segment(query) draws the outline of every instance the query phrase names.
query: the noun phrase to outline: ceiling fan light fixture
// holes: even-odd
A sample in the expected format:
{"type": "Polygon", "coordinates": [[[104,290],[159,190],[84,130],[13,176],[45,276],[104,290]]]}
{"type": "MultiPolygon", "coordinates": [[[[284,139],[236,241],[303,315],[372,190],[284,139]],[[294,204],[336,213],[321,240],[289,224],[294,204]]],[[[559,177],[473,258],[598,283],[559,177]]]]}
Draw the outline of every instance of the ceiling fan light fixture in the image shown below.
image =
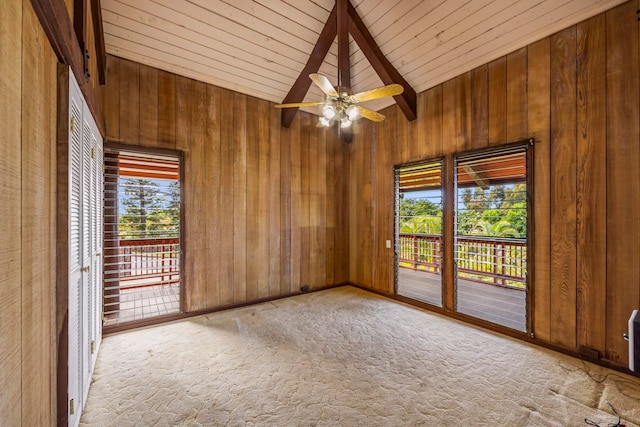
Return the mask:
{"type": "Polygon", "coordinates": [[[336,113],[335,108],[331,105],[326,105],[322,107],[322,114],[325,119],[330,120],[334,117],[336,113]]]}
{"type": "Polygon", "coordinates": [[[351,121],[348,116],[343,116],[341,119],[340,124],[341,128],[346,128],[350,126],[351,125],[351,121]]]}
{"type": "Polygon", "coordinates": [[[325,117],[319,117],[319,121],[321,125],[325,127],[329,127],[330,125],[330,120],[325,117]]]}
{"type": "Polygon", "coordinates": [[[357,106],[353,105],[351,105],[346,109],[346,113],[350,121],[351,120],[352,121],[358,118],[359,116],[359,111],[357,106]]]}

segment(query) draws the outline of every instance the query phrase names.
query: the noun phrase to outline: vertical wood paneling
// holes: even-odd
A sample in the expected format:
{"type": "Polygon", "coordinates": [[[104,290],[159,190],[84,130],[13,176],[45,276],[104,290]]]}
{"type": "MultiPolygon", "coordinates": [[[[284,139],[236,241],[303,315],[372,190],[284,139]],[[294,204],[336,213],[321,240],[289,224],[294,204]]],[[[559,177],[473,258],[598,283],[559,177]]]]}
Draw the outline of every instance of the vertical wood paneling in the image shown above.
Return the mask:
{"type": "MultiPolygon", "coordinates": [[[[280,208],[281,212],[280,219],[280,270],[281,274],[280,289],[280,294],[285,294],[293,290],[292,285],[292,219],[291,215],[292,205],[291,184],[292,180],[290,140],[291,142],[291,129],[285,128],[280,130],[280,208]]],[[[281,113],[279,110],[276,119],[277,123],[271,125],[280,128],[281,113]]],[[[292,125],[296,122],[295,117],[292,125]]]]}
{"type": "Polygon", "coordinates": [[[119,64],[119,72],[126,77],[119,80],[119,136],[118,141],[130,144],[138,144],[140,131],[140,83],[139,64],[125,60],[121,60],[119,64]]]}
{"type": "Polygon", "coordinates": [[[233,279],[234,303],[247,301],[247,192],[247,96],[235,92],[233,106],[233,123],[234,127],[232,143],[234,148],[233,155],[233,216],[234,220],[233,233],[233,279]]]}
{"type": "Polygon", "coordinates": [[[0,209],[3,220],[3,244],[0,251],[3,261],[0,267],[0,379],[0,425],[51,425],[55,423],[55,342],[56,315],[54,308],[56,283],[55,278],[56,165],[57,61],[29,1],[12,0],[0,3],[0,100],[0,113],[4,119],[0,132],[0,183],[2,194],[0,209]]]}
{"type": "MultiPolygon", "coordinates": [[[[158,117],[157,128],[157,143],[160,148],[176,149],[176,137],[175,132],[176,120],[176,90],[175,75],[173,74],[158,70],[157,84],[158,90],[157,100],[158,104],[157,113],[158,117]]],[[[109,85],[113,84],[110,81],[109,85]]]]}
{"type": "Polygon", "coordinates": [[[426,92],[426,110],[427,116],[425,120],[427,124],[426,141],[427,152],[425,154],[424,158],[435,157],[439,156],[444,152],[443,145],[443,105],[442,84],[436,87],[431,89],[426,92]]]}
{"type": "Polygon", "coordinates": [[[471,73],[468,72],[443,84],[443,141],[445,153],[462,152],[470,148],[471,118],[471,73]]]}
{"type": "Polygon", "coordinates": [[[317,134],[313,127],[310,115],[303,115],[300,121],[300,150],[301,208],[299,215],[301,220],[300,229],[300,242],[301,248],[308,248],[301,253],[300,268],[300,285],[314,287],[315,283],[312,283],[313,277],[311,269],[312,258],[311,249],[311,196],[310,192],[312,171],[311,156],[311,150],[317,150],[317,134]]]}
{"type": "Polygon", "coordinates": [[[549,341],[551,336],[550,323],[550,274],[551,254],[550,191],[550,118],[550,40],[547,38],[528,46],[528,74],[529,78],[528,105],[528,128],[531,136],[535,139],[533,204],[534,250],[533,281],[529,283],[533,288],[533,322],[532,327],[534,336],[542,340],[549,341]]]}
{"type": "Polygon", "coordinates": [[[140,99],[139,100],[139,119],[140,123],[139,134],[139,144],[145,146],[158,146],[158,124],[159,122],[158,109],[159,104],[158,99],[158,70],[150,67],[140,67],[139,72],[140,99]]]}
{"type": "Polygon", "coordinates": [[[301,229],[303,225],[302,210],[302,195],[301,166],[301,146],[300,127],[301,115],[297,114],[290,127],[289,153],[290,171],[290,183],[289,187],[290,195],[290,269],[290,289],[293,291],[299,290],[301,283],[301,277],[300,275],[302,251],[301,240],[301,229]]]}
{"type": "Polygon", "coordinates": [[[488,146],[489,136],[489,126],[488,117],[489,113],[488,82],[488,64],[474,69],[471,73],[471,93],[470,97],[471,105],[471,122],[470,149],[480,149],[488,146]]]}
{"type": "Polygon", "coordinates": [[[606,258],[601,255],[606,253],[606,203],[602,203],[606,198],[606,145],[601,142],[606,140],[605,21],[604,15],[599,15],[577,26],[577,176],[577,311],[578,345],[584,345],[598,350],[604,354],[606,330],[606,258]]]}
{"type": "Polygon", "coordinates": [[[429,131],[427,119],[428,115],[427,96],[427,92],[422,92],[417,95],[417,117],[415,121],[417,125],[416,136],[416,140],[411,146],[412,149],[411,154],[411,160],[414,161],[423,158],[429,151],[427,140],[429,131]]]}
{"type": "Polygon", "coordinates": [[[550,314],[551,328],[551,341],[571,349],[576,349],[576,167],[576,31],[574,26],[551,37],[551,160],[553,165],[551,172],[551,306],[550,314]]]}
{"type": "MultiPolygon", "coordinates": [[[[396,142],[393,157],[396,158],[399,163],[404,163],[408,162],[410,158],[409,145],[413,142],[409,133],[409,128],[413,126],[408,122],[404,116],[400,117],[400,115],[394,114],[395,120],[388,119],[387,124],[395,128],[396,134],[395,138],[396,142]]],[[[386,150],[390,147],[380,147],[386,150]]],[[[390,111],[395,111],[395,109],[390,109],[390,111]]],[[[374,132],[376,129],[374,126],[374,132]]],[[[415,124],[414,120],[413,124],[415,124]]]]}
{"type": "Polygon", "coordinates": [[[259,209],[260,187],[260,173],[259,166],[261,162],[259,156],[260,135],[258,109],[257,103],[247,102],[246,139],[246,187],[258,190],[258,191],[246,191],[246,255],[247,259],[246,266],[246,299],[251,300],[257,299],[259,294],[259,277],[265,273],[260,271],[264,264],[260,262],[261,250],[259,231],[259,224],[262,213],[259,209]]]}
{"type": "Polygon", "coordinates": [[[269,142],[268,146],[270,163],[269,164],[269,190],[270,194],[268,210],[270,214],[268,227],[269,239],[269,295],[273,296],[281,294],[284,274],[281,261],[282,257],[283,236],[282,229],[282,206],[281,181],[283,172],[286,168],[281,168],[281,146],[279,113],[277,109],[272,108],[270,104],[266,104],[267,106],[269,119],[269,142]]]}
{"type": "Polygon", "coordinates": [[[636,1],[630,1],[606,13],[606,36],[607,56],[606,60],[607,110],[607,187],[606,191],[607,235],[607,320],[606,357],[620,363],[626,363],[628,349],[625,342],[619,339],[620,334],[627,330],[626,323],[633,309],[637,309],[640,299],[640,287],[638,281],[640,277],[640,219],[640,159],[638,57],[638,23],[635,11],[638,6],[636,1]]]}
{"type": "Polygon", "coordinates": [[[220,305],[227,305],[233,303],[234,299],[234,252],[233,248],[234,240],[234,205],[233,201],[234,193],[233,189],[234,171],[234,140],[233,109],[228,107],[234,105],[234,93],[225,89],[220,89],[220,100],[221,106],[220,121],[220,178],[219,201],[216,211],[217,217],[215,221],[219,223],[220,230],[219,239],[216,243],[218,250],[214,253],[219,257],[220,269],[219,280],[215,285],[218,289],[220,305]]]}
{"type": "Polygon", "coordinates": [[[55,100],[48,97],[50,87],[56,84],[56,68],[50,58],[53,54],[46,41],[45,35],[31,6],[28,2],[23,9],[23,44],[30,47],[22,52],[22,121],[21,210],[21,274],[22,289],[21,293],[22,377],[22,425],[45,425],[53,419],[49,402],[53,401],[51,382],[53,368],[51,320],[54,316],[54,282],[51,274],[55,264],[53,256],[55,252],[53,229],[46,227],[54,213],[50,211],[52,194],[50,184],[52,163],[49,147],[56,142],[51,127],[51,117],[56,115],[55,100]]]}
{"type": "MultiPolygon", "coordinates": [[[[264,298],[270,295],[271,264],[270,259],[270,216],[275,213],[270,210],[270,199],[272,195],[270,190],[271,184],[270,168],[271,164],[270,155],[270,111],[273,107],[265,100],[253,100],[251,104],[257,105],[258,141],[258,164],[252,167],[258,171],[258,184],[256,188],[258,195],[257,218],[258,217],[257,259],[248,261],[248,265],[255,262],[259,268],[257,284],[258,291],[257,298],[264,298]]],[[[248,215],[255,215],[250,209],[248,215]]],[[[279,249],[274,244],[274,250],[279,249]]]]}
{"type": "MultiPolygon", "coordinates": [[[[119,87],[121,78],[120,73],[120,66],[122,61],[108,55],[107,60],[107,73],[110,77],[109,84],[103,87],[102,94],[102,99],[103,113],[105,117],[106,133],[106,140],[116,141],[120,141],[120,89],[119,87]]],[[[122,76],[126,78],[128,76],[122,76]]]]}
{"type": "Polygon", "coordinates": [[[370,155],[368,159],[371,181],[371,187],[377,189],[372,194],[371,202],[372,206],[370,223],[379,225],[371,229],[368,240],[371,250],[369,263],[367,270],[371,272],[371,283],[374,289],[380,290],[384,289],[384,284],[387,268],[384,264],[378,265],[377,260],[381,259],[381,253],[379,247],[385,228],[382,211],[386,208],[383,206],[384,192],[384,183],[379,179],[379,175],[384,167],[381,163],[384,151],[383,147],[379,145],[382,140],[377,134],[379,128],[390,129],[396,134],[393,137],[384,139],[395,141],[394,145],[388,149],[400,160],[406,151],[406,138],[403,134],[405,125],[397,120],[397,115],[392,113],[385,121],[385,126],[371,126],[371,138],[369,143],[367,144],[370,148],[370,155]]]}
{"type": "Polygon", "coordinates": [[[364,184],[362,180],[362,171],[363,167],[361,164],[362,151],[361,146],[367,141],[371,141],[370,124],[363,121],[358,137],[362,138],[349,145],[349,154],[350,174],[348,196],[350,205],[349,228],[349,240],[350,244],[349,257],[349,281],[356,284],[369,285],[361,283],[363,265],[366,261],[361,257],[360,242],[360,234],[359,223],[363,210],[360,201],[359,193],[361,184],[364,184]]]}
{"type": "MultiPolygon", "coordinates": [[[[394,213],[395,209],[394,190],[395,183],[394,172],[394,166],[397,158],[405,162],[408,160],[407,154],[408,150],[403,148],[399,154],[391,145],[385,143],[392,135],[395,126],[390,119],[383,127],[374,127],[375,139],[375,157],[373,161],[375,165],[375,184],[377,188],[374,195],[376,203],[373,213],[373,224],[377,225],[371,229],[375,237],[373,241],[374,258],[372,264],[374,268],[372,274],[378,290],[388,293],[393,293],[395,285],[394,280],[394,258],[393,243],[390,248],[386,248],[386,240],[394,241],[394,213]]],[[[403,114],[399,114],[394,108],[389,117],[394,117],[405,127],[406,119],[403,114]]],[[[415,140],[408,136],[408,132],[404,131],[395,136],[399,139],[403,138],[410,144],[415,144],[415,140]]]]}
{"type": "Polygon", "coordinates": [[[339,284],[347,282],[349,278],[350,261],[349,256],[352,242],[349,238],[349,211],[350,207],[349,188],[348,184],[351,176],[350,169],[349,156],[350,144],[343,144],[336,134],[332,132],[332,144],[336,149],[338,154],[334,161],[337,178],[335,187],[336,221],[336,230],[334,234],[336,243],[335,260],[335,278],[333,283],[339,284]]]}
{"type": "Polygon", "coordinates": [[[507,123],[506,119],[507,115],[507,58],[503,57],[488,63],[489,94],[489,145],[495,145],[507,142],[507,123]]]}
{"type": "MultiPolygon", "coordinates": [[[[359,242],[360,259],[366,260],[366,264],[360,270],[361,274],[360,277],[361,283],[365,284],[372,283],[373,271],[375,269],[372,251],[372,242],[370,238],[370,233],[373,222],[372,218],[373,214],[372,204],[374,195],[372,177],[372,146],[369,141],[373,140],[375,134],[372,128],[376,125],[372,123],[367,128],[367,133],[368,137],[361,146],[361,154],[359,158],[362,172],[361,180],[357,181],[358,185],[356,190],[359,195],[359,206],[361,210],[361,215],[358,220],[359,242]]],[[[390,142],[397,148],[397,140],[394,134],[390,142]]],[[[389,114],[390,124],[393,118],[389,114]]]]}
{"type": "MultiPolygon", "coordinates": [[[[187,293],[185,302],[188,310],[192,311],[206,308],[209,275],[206,251],[209,223],[206,219],[208,211],[207,206],[208,197],[192,197],[185,200],[184,208],[185,216],[188,220],[184,226],[185,233],[190,242],[192,256],[186,260],[191,270],[190,292],[187,293]]],[[[189,154],[195,159],[202,159],[197,162],[191,162],[190,167],[185,170],[185,192],[193,194],[207,187],[207,175],[209,168],[206,162],[207,158],[205,144],[207,144],[207,108],[208,102],[206,98],[207,93],[205,84],[190,79],[187,83],[189,102],[187,110],[187,137],[185,141],[189,146],[189,154]]]]}
{"type": "Polygon", "coordinates": [[[326,187],[327,191],[326,206],[326,249],[327,253],[326,262],[326,275],[328,283],[335,283],[336,273],[336,246],[341,244],[336,239],[337,222],[338,214],[338,196],[337,186],[340,179],[338,162],[340,158],[338,148],[333,138],[331,129],[324,129],[325,147],[325,154],[327,163],[326,176],[326,187]]]}
{"type": "Polygon", "coordinates": [[[44,423],[49,422],[53,423],[56,418],[57,410],[57,397],[54,390],[57,386],[58,372],[57,368],[58,352],[58,333],[59,301],[57,301],[57,281],[58,273],[56,267],[58,261],[57,242],[58,201],[57,186],[60,179],[57,172],[58,156],[58,118],[61,113],[57,109],[59,103],[56,70],[59,66],[57,57],[52,51],[47,57],[45,71],[50,68],[54,72],[49,84],[45,84],[45,95],[47,99],[46,105],[51,107],[51,112],[56,105],[56,112],[49,115],[50,119],[48,126],[49,135],[48,142],[51,165],[49,175],[50,206],[49,208],[50,216],[46,225],[52,233],[51,254],[50,285],[53,296],[51,319],[47,319],[52,339],[50,350],[50,367],[49,378],[52,397],[49,403],[51,420],[43,420],[44,423]]]}
{"type": "Polygon", "coordinates": [[[310,139],[309,146],[309,158],[311,175],[309,193],[310,191],[310,199],[309,203],[310,209],[310,270],[312,274],[312,282],[316,288],[325,286],[327,282],[327,265],[326,258],[327,232],[326,201],[327,197],[326,176],[327,161],[326,152],[326,133],[324,129],[319,129],[312,126],[315,121],[311,119],[310,128],[315,137],[310,139]]]}
{"type": "MultiPolygon", "coordinates": [[[[220,89],[213,86],[207,85],[205,98],[207,115],[206,130],[206,138],[204,142],[206,179],[204,184],[205,188],[210,189],[210,196],[205,199],[205,210],[203,214],[205,219],[215,212],[219,212],[221,205],[221,183],[222,179],[221,166],[221,112],[222,108],[220,89]]],[[[222,280],[221,258],[217,253],[221,240],[221,221],[208,221],[206,229],[206,239],[204,243],[205,250],[203,254],[206,258],[205,263],[209,268],[205,270],[205,284],[207,288],[205,307],[212,307],[220,305],[220,291],[219,284],[222,280]]]]}
{"type": "Polygon", "coordinates": [[[0,321],[4,329],[0,336],[0,386],[2,390],[2,397],[0,401],[0,425],[20,425],[22,408],[21,388],[22,384],[21,359],[22,340],[21,335],[21,239],[20,235],[22,214],[21,207],[21,94],[22,66],[21,60],[22,48],[22,1],[6,1],[0,3],[0,18],[3,27],[0,31],[0,50],[3,59],[0,64],[0,114],[2,114],[4,125],[0,127],[0,185],[3,201],[0,205],[0,214],[3,219],[3,245],[0,245],[0,255],[4,261],[0,265],[0,321]]]}
{"type": "Polygon", "coordinates": [[[507,55],[507,105],[506,142],[512,142],[527,138],[527,48],[523,48],[513,53],[507,55]]]}
{"type": "MultiPolygon", "coordinates": [[[[190,98],[191,94],[190,91],[191,79],[183,77],[176,76],[175,81],[176,94],[175,99],[175,106],[176,110],[175,117],[175,136],[176,140],[175,145],[177,150],[185,152],[189,152],[189,124],[190,98]]],[[[122,74],[120,78],[127,79],[128,77],[122,74]]]]}

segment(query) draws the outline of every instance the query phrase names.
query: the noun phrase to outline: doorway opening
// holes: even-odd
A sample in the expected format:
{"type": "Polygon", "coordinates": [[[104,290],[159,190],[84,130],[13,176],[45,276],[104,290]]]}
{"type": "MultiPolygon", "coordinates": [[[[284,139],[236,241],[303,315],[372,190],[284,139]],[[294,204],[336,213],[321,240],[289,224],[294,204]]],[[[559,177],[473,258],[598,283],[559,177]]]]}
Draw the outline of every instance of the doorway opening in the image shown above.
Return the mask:
{"type": "Polygon", "coordinates": [[[414,299],[440,307],[442,306],[442,218],[443,210],[442,161],[420,164],[396,168],[396,294],[414,299]]]}
{"type": "Polygon", "coordinates": [[[456,200],[454,204],[455,217],[454,248],[456,299],[456,311],[520,331],[527,331],[527,275],[528,223],[527,146],[516,147],[456,158],[455,172],[456,200]]]}
{"type": "Polygon", "coordinates": [[[105,327],[167,315],[181,313],[181,157],[177,154],[140,152],[106,147],[105,152],[104,195],[104,247],[103,306],[105,327]]]}

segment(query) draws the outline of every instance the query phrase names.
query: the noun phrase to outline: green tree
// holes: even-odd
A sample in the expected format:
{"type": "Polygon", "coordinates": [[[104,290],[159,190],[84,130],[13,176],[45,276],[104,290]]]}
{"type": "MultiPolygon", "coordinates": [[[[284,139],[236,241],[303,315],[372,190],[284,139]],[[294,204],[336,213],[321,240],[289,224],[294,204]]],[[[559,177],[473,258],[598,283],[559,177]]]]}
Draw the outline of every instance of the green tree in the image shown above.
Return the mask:
{"type": "Polygon", "coordinates": [[[401,198],[399,205],[399,212],[400,232],[408,233],[437,234],[441,234],[442,212],[438,205],[424,198],[401,198]]]}
{"type": "Polygon", "coordinates": [[[119,221],[120,225],[120,234],[125,238],[148,238],[153,228],[148,222],[154,223],[154,218],[166,202],[164,195],[158,189],[157,185],[152,180],[136,178],[136,179],[129,178],[121,181],[120,184],[123,190],[124,196],[121,201],[121,205],[124,209],[124,213],[120,215],[119,221]]]}
{"type": "Polygon", "coordinates": [[[462,189],[459,196],[464,207],[459,209],[457,213],[457,228],[460,235],[475,235],[522,238],[526,236],[526,183],[520,183],[509,185],[495,185],[485,189],[479,187],[462,189]]]}

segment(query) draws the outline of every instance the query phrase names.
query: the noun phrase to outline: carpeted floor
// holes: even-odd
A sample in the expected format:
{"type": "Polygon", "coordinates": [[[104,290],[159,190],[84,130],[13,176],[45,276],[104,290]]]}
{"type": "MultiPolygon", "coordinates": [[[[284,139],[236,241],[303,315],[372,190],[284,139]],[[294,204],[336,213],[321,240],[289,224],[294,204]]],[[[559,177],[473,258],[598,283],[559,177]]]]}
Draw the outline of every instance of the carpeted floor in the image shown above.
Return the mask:
{"type": "Polygon", "coordinates": [[[433,314],[350,287],[342,287],[105,337],[101,348],[81,425],[118,426],[441,426],[581,426],[586,417],[602,425],[616,421],[605,399],[619,412],[627,426],[640,424],[640,379],[629,376],[433,314]]]}

